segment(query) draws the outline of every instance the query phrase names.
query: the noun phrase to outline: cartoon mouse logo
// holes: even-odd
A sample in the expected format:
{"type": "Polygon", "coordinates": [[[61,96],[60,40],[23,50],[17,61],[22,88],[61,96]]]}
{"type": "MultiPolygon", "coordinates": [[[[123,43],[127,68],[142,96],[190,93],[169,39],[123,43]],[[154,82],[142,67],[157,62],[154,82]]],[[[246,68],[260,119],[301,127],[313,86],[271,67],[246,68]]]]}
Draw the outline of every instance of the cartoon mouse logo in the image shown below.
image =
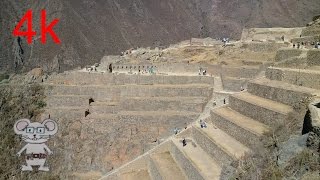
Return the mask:
{"type": "Polygon", "coordinates": [[[53,153],[47,146],[45,143],[49,140],[49,138],[57,133],[58,129],[58,125],[54,120],[48,119],[44,120],[42,123],[36,122],[31,123],[29,119],[21,119],[16,122],[14,126],[14,130],[17,135],[21,135],[23,140],[27,143],[17,154],[19,157],[25,150],[26,152],[25,156],[27,165],[22,165],[22,171],[33,171],[32,166],[39,166],[38,171],[49,171],[49,167],[45,166],[46,159],[48,155],[52,155],[53,153]]]}

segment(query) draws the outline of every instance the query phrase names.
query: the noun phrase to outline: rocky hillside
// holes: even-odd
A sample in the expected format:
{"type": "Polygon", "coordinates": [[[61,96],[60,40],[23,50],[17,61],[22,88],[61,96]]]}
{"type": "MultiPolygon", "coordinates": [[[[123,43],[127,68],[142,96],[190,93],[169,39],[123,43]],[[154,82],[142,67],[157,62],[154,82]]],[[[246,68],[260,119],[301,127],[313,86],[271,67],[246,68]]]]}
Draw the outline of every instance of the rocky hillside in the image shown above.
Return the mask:
{"type": "Polygon", "coordinates": [[[166,45],[194,37],[210,37],[215,38],[226,36],[240,38],[242,27],[273,27],[277,26],[288,27],[304,26],[315,15],[320,13],[320,4],[318,0],[302,0],[298,1],[282,0],[255,1],[249,0],[232,0],[228,1],[214,0],[162,0],[158,1],[140,0],[123,1],[117,0],[104,1],[100,0],[62,0],[48,1],[31,0],[27,1],[7,0],[1,0],[0,7],[1,38],[0,43],[0,70],[24,71],[39,66],[43,67],[45,71],[61,71],[100,61],[102,56],[108,54],[117,54],[132,47],[143,46],[153,46],[166,45]],[[41,9],[46,9],[50,23],[55,18],[60,18],[60,22],[54,29],[62,41],[61,45],[54,44],[51,40],[45,45],[40,44],[39,33],[35,39],[33,45],[27,45],[25,39],[14,38],[11,34],[16,22],[23,16],[28,8],[34,11],[34,29],[39,32],[39,27],[35,26],[39,24],[39,14],[41,9]]]}

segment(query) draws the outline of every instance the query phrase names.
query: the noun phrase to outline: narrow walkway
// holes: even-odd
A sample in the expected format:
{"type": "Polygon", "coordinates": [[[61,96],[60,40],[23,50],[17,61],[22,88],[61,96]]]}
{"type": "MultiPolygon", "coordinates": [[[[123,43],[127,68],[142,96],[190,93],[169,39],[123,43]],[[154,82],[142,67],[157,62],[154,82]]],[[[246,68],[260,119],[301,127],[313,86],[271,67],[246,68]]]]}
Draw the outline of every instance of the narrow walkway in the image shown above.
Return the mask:
{"type": "Polygon", "coordinates": [[[217,92],[222,92],[223,90],[223,85],[221,75],[219,76],[215,76],[214,79],[214,91],[217,92]]]}

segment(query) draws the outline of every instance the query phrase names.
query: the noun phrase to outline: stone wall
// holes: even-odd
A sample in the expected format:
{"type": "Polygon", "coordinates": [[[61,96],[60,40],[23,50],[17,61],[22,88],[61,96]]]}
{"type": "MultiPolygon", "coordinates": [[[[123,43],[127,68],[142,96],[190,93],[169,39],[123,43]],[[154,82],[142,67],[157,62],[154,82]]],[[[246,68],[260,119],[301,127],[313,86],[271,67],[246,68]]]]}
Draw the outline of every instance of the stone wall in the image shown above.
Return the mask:
{"type": "MultiPolygon", "coordinates": [[[[213,93],[214,77],[204,76],[176,76],[154,75],[132,75],[89,72],[73,72],[55,76],[46,82],[47,87],[48,105],[47,113],[57,120],[59,124],[63,124],[53,142],[52,148],[57,153],[56,160],[60,162],[61,167],[73,167],[70,171],[82,173],[93,171],[101,172],[103,174],[142,154],[157,145],[172,134],[175,127],[182,128],[196,119],[202,111],[204,106],[213,93]],[[84,117],[86,109],[90,109],[90,114],[86,117],[84,117]],[[90,107],[89,100],[91,97],[95,101],[90,107]],[[112,108],[108,106],[109,102],[114,103],[112,108]],[[90,164],[90,169],[85,165],[90,164]],[[69,154],[75,154],[71,158],[69,154]]],[[[54,167],[56,175],[64,171],[62,168],[58,167],[54,167]]]]}
{"type": "Polygon", "coordinates": [[[298,43],[307,42],[311,43],[312,42],[319,42],[320,40],[320,35],[316,36],[306,36],[295,38],[292,39],[292,43],[296,44],[298,43]]]}
{"type": "Polygon", "coordinates": [[[289,40],[291,39],[299,36],[304,28],[252,28],[248,29],[244,29],[242,33],[241,40],[243,41],[262,40],[277,40],[277,41],[281,40],[281,36],[285,36],[285,40],[289,40]]]}
{"type": "Polygon", "coordinates": [[[230,163],[233,159],[216,144],[211,142],[213,141],[203,132],[195,127],[193,127],[192,130],[192,136],[193,138],[202,149],[212,157],[220,157],[216,159],[219,163],[220,166],[223,167],[223,165],[226,165],[230,163]]]}
{"type": "Polygon", "coordinates": [[[151,68],[153,68],[156,72],[158,68],[158,66],[156,65],[154,65],[150,63],[146,63],[144,64],[112,64],[112,72],[126,73],[130,72],[131,73],[142,73],[143,71],[147,71],[151,68]]]}
{"type": "Polygon", "coordinates": [[[303,36],[320,36],[320,28],[316,26],[315,27],[311,26],[312,27],[308,27],[303,30],[301,34],[303,36]]]}
{"type": "Polygon", "coordinates": [[[76,85],[118,85],[133,84],[142,85],[165,84],[203,84],[214,85],[214,78],[209,76],[197,76],[197,74],[194,76],[186,76],[178,75],[174,76],[160,75],[132,75],[120,74],[100,73],[76,72],[78,73],[70,73],[62,75],[58,75],[55,77],[51,78],[46,82],[51,84],[76,85]]]}
{"type": "Polygon", "coordinates": [[[241,89],[241,87],[245,88],[248,81],[248,79],[238,78],[227,77],[223,77],[222,79],[223,85],[224,90],[228,91],[232,91],[239,92],[241,89]]]}
{"type": "Polygon", "coordinates": [[[211,38],[204,38],[206,39],[200,38],[202,39],[198,38],[191,38],[191,46],[210,46],[217,45],[221,44],[222,46],[222,42],[220,41],[215,40],[211,38]]]}
{"type": "Polygon", "coordinates": [[[307,54],[307,64],[310,66],[320,66],[320,49],[315,49],[313,50],[309,50],[307,54]]]}
{"type": "Polygon", "coordinates": [[[312,88],[319,89],[320,89],[320,75],[319,71],[306,70],[302,69],[298,69],[274,68],[271,67],[267,69],[266,73],[266,77],[272,80],[282,81],[293,84],[312,88]]]}
{"type": "Polygon", "coordinates": [[[186,73],[194,75],[197,75],[199,70],[202,66],[198,64],[179,63],[171,63],[170,65],[166,64],[163,64],[159,65],[158,71],[161,73],[186,73]]]}
{"type": "Polygon", "coordinates": [[[234,96],[230,96],[229,99],[230,103],[229,104],[232,109],[246,116],[261,122],[272,127],[279,123],[283,123],[287,116],[288,115],[283,114],[279,112],[276,112],[265,107],[262,107],[256,104],[248,102],[244,100],[234,96]]]}
{"type": "Polygon", "coordinates": [[[211,95],[212,91],[213,88],[196,86],[184,88],[185,87],[164,87],[162,88],[149,86],[143,87],[145,86],[124,86],[122,87],[121,88],[121,97],[199,97],[203,96],[207,97],[211,95]]]}
{"type": "Polygon", "coordinates": [[[199,171],[186,156],[177,146],[172,143],[171,150],[172,155],[175,160],[183,170],[188,178],[188,179],[192,179],[203,180],[203,178],[199,171]]]}
{"type": "Polygon", "coordinates": [[[255,67],[237,67],[223,66],[221,75],[224,76],[230,77],[245,78],[254,78],[260,71],[260,69],[255,67]]]}
{"type": "Polygon", "coordinates": [[[282,61],[288,59],[292,57],[300,56],[304,51],[308,51],[306,50],[301,49],[289,48],[282,48],[278,50],[275,57],[275,61],[280,62],[278,61],[282,61]]]}
{"type": "Polygon", "coordinates": [[[178,99],[176,98],[146,98],[142,97],[144,98],[122,98],[120,102],[120,106],[128,111],[181,111],[196,112],[201,113],[203,110],[204,103],[208,100],[205,99],[200,97],[190,98],[184,98],[182,97],[178,99]]]}
{"type": "Polygon", "coordinates": [[[295,87],[289,86],[286,89],[275,86],[272,86],[268,84],[260,83],[249,82],[248,87],[248,92],[249,92],[254,95],[275,101],[283,103],[288,105],[293,106],[300,102],[305,101],[306,97],[310,97],[313,92],[313,91],[308,88],[301,87],[298,89],[293,88],[295,87]]]}
{"type": "Polygon", "coordinates": [[[266,42],[252,42],[248,43],[243,43],[243,46],[247,48],[252,51],[257,52],[274,52],[283,47],[288,47],[288,44],[282,43],[266,42]]]}

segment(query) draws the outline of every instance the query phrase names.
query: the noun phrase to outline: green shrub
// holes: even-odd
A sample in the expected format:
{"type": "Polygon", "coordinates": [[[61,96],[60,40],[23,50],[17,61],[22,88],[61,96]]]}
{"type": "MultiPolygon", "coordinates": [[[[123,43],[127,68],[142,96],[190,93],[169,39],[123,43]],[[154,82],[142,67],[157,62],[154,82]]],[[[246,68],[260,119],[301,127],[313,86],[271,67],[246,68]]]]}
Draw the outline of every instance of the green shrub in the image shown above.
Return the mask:
{"type": "Polygon", "coordinates": [[[0,136],[0,180],[15,179],[42,179],[55,180],[60,178],[58,177],[46,172],[21,172],[20,165],[24,162],[23,158],[18,158],[16,154],[23,144],[17,135],[15,135],[13,128],[15,121],[22,118],[28,118],[34,121],[46,105],[44,101],[44,89],[41,85],[33,84],[31,85],[22,85],[18,86],[2,85],[0,87],[0,127],[1,131],[0,136]]]}

